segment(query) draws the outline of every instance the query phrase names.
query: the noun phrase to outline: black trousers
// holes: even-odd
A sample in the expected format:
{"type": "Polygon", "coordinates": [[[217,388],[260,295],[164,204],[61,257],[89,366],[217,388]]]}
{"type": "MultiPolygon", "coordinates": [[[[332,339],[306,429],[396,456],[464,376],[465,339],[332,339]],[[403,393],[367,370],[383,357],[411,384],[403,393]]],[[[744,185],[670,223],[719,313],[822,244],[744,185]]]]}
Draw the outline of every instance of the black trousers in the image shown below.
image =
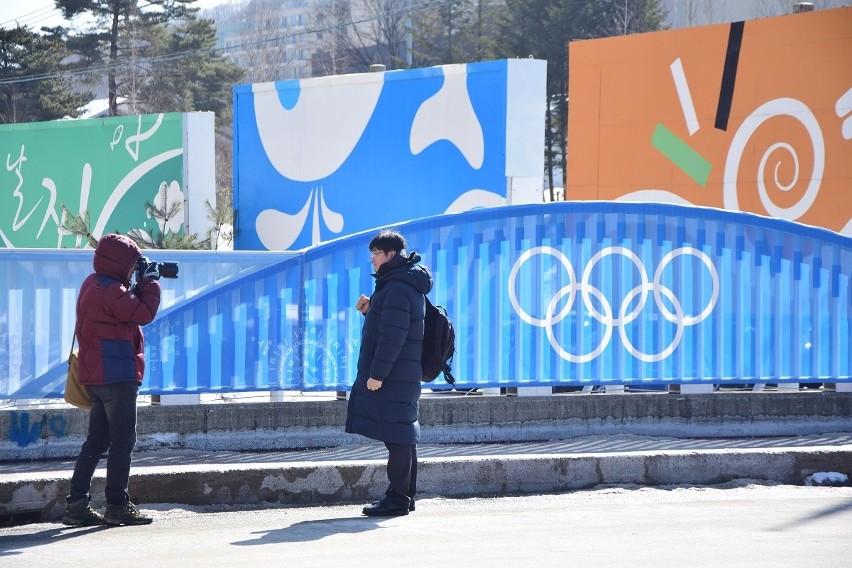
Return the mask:
{"type": "Polygon", "coordinates": [[[70,486],[70,493],[66,500],[70,503],[88,497],[93,475],[104,453],[108,451],[105,496],[108,504],[124,504],[128,499],[128,488],[131,460],[131,454],[136,442],[137,410],[136,405],[139,386],[134,381],[87,387],[92,403],[89,418],[88,435],[77,458],[70,486]]]}
{"type": "Polygon", "coordinates": [[[385,494],[392,503],[399,506],[407,507],[410,501],[414,499],[416,492],[417,470],[417,454],[416,445],[395,444],[386,442],[385,445],[388,450],[387,475],[389,482],[389,486],[385,494]]]}

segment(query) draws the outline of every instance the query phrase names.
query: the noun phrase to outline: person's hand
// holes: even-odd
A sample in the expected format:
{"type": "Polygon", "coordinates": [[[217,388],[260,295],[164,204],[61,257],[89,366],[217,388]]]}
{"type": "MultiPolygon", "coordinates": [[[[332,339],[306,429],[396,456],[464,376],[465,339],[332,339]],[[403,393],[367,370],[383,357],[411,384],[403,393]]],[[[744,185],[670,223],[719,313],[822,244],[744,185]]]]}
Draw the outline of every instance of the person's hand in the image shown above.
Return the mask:
{"type": "Polygon", "coordinates": [[[370,303],[370,299],[362,293],[356,302],[356,308],[361,314],[365,314],[368,310],[370,303]]]}
{"type": "Polygon", "coordinates": [[[145,270],[142,278],[152,280],[159,280],[160,276],[159,270],[159,266],[156,262],[152,262],[145,267],[145,270]]]}
{"type": "Polygon", "coordinates": [[[375,391],[382,387],[383,382],[380,380],[369,378],[367,381],[367,389],[373,391],[375,391]]]}

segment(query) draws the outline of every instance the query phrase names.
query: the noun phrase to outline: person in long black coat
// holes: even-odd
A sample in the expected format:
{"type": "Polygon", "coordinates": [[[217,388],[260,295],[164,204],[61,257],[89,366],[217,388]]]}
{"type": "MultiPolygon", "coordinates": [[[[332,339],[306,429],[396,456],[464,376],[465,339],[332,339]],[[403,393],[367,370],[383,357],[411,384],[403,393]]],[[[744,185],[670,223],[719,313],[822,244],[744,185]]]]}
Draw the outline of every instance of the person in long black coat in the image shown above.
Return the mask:
{"type": "Polygon", "coordinates": [[[363,514],[373,516],[406,515],[414,508],[417,473],[417,457],[416,446],[420,438],[420,426],[418,420],[422,373],[421,358],[424,334],[425,296],[432,288],[432,277],[428,268],[419,264],[421,258],[414,252],[406,256],[406,240],[398,232],[386,230],[375,236],[370,243],[371,257],[376,279],[375,290],[370,299],[362,294],[355,306],[364,316],[356,379],[350,393],[345,431],[384,442],[388,450],[387,474],[389,485],[382,499],[364,508],[363,514]]]}

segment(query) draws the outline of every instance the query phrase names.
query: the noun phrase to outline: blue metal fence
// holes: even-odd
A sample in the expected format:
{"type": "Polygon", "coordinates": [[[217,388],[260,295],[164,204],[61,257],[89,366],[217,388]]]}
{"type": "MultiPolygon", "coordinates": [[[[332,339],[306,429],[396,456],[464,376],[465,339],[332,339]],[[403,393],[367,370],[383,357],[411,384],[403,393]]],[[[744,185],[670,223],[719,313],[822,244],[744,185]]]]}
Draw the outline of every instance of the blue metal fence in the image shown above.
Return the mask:
{"type": "MultiPolygon", "coordinates": [[[[454,372],[461,387],[574,385],[826,382],[852,382],[852,239],[829,231],[743,213],[673,205],[600,202],[564,203],[503,207],[421,219],[396,226],[435,274],[432,300],[447,307],[458,333],[454,372]]],[[[275,253],[151,251],[151,257],[182,262],[178,280],[164,280],[164,304],[157,319],[146,328],[148,370],[142,392],[157,394],[283,390],[327,391],[348,389],[354,379],[362,317],[353,308],[357,295],[372,291],[368,246],[372,230],[297,252],[275,253]]],[[[0,251],[4,277],[0,294],[0,398],[37,398],[61,396],[65,360],[71,340],[76,287],[90,269],[91,251],[0,251]]]]}

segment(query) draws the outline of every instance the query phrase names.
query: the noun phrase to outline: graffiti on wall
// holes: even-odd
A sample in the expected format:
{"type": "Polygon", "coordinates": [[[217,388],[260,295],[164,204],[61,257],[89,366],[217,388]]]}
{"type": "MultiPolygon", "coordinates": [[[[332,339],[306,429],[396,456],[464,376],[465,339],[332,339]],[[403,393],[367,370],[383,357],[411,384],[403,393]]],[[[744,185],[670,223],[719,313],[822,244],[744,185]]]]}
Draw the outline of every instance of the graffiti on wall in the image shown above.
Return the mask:
{"type": "Polygon", "coordinates": [[[60,414],[43,414],[39,417],[24,411],[24,412],[10,412],[10,424],[7,439],[19,447],[24,448],[35,443],[44,436],[63,437],[67,434],[68,425],[66,417],[60,414]]]}
{"type": "Polygon", "coordinates": [[[63,230],[64,215],[63,206],[76,216],[87,211],[95,237],[114,231],[125,233],[133,229],[150,234],[157,230],[179,231],[183,221],[175,218],[167,228],[148,214],[144,203],[185,202],[182,114],[160,114],[0,126],[0,155],[3,165],[0,169],[0,248],[79,248],[86,245],[82,239],[63,230]]]}
{"type": "Polygon", "coordinates": [[[852,174],[852,7],[727,24],[570,43],[570,99],[567,198],[671,202],[746,211],[822,227],[852,236],[852,201],[848,195],[852,174]]]}

